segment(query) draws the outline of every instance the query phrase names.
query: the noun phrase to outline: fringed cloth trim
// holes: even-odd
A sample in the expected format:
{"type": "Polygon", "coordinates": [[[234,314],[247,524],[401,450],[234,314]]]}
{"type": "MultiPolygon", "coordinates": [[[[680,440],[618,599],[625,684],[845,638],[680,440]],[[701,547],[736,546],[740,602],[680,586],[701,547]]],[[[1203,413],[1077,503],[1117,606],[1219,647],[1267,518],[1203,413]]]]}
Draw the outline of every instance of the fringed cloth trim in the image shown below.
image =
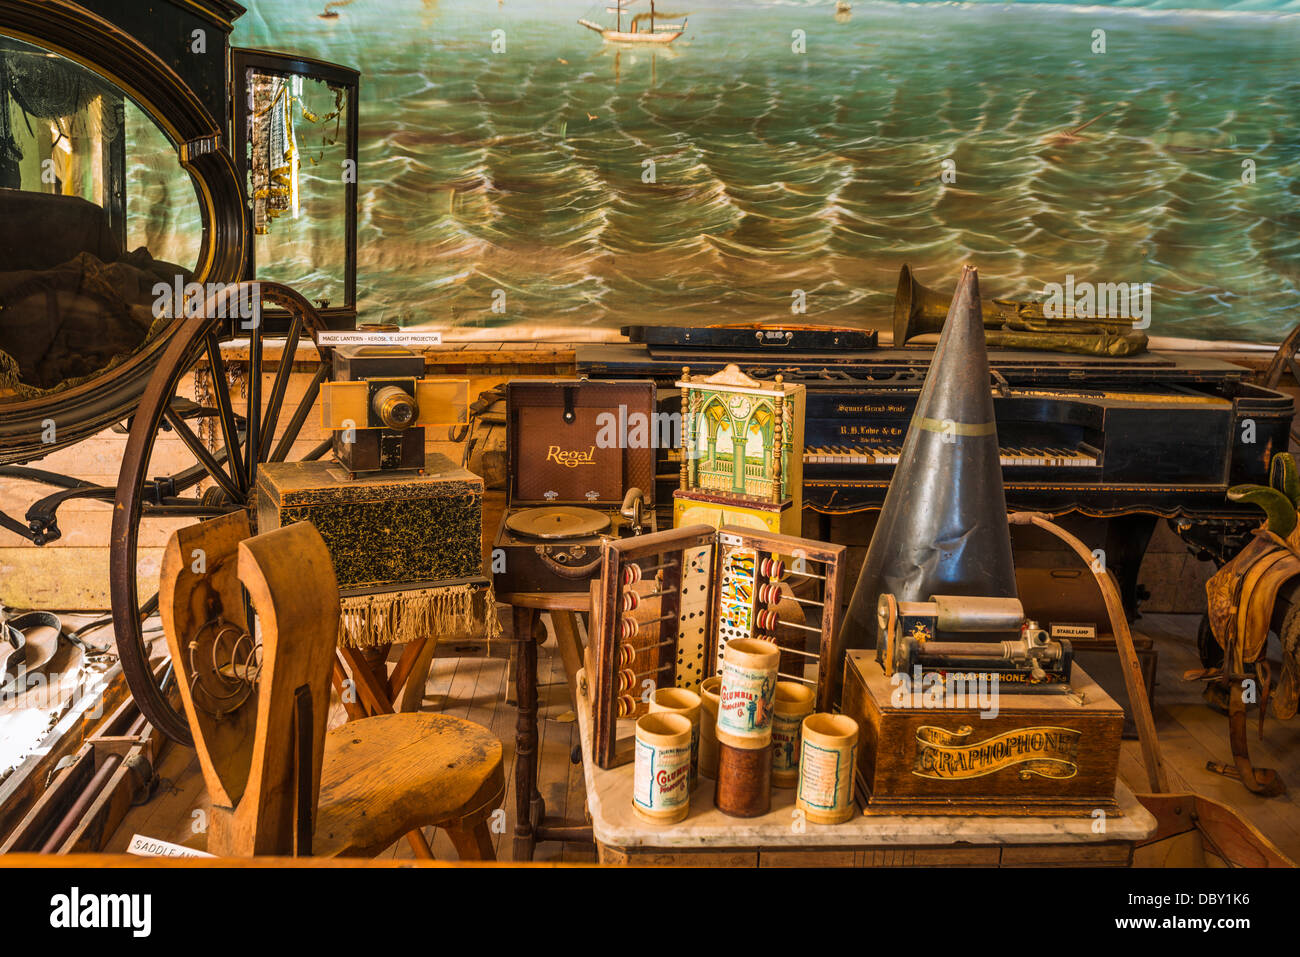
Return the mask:
{"type": "Polygon", "coordinates": [[[494,590],[490,581],[486,586],[469,583],[342,598],[338,640],[341,645],[356,648],[365,648],[391,643],[403,643],[426,637],[438,640],[442,638],[472,636],[494,639],[501,635],[502,629],[496,613],[494,590]],[[483,600],[483,622],[475,616],[475,596],[484,591],[483,600]]]}

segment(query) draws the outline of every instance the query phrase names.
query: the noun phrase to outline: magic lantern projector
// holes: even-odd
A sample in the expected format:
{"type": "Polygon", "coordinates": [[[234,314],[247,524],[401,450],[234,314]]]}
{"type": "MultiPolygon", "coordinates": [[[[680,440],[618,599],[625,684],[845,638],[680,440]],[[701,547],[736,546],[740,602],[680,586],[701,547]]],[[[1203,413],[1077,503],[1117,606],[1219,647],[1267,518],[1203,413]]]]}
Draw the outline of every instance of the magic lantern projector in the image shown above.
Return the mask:
{"type": "Polygon", "coordinates": [[[425,470],[426,428],[444,426],[453,429],[466,424],[468,412],[468,380],[424,378],[424,357],[403,345],[388,344],[336,347],[333,362],[333,381],[322,384],[321,426],[333,432],[332,449],[339,463],[355,478],[358,473],[393,470],[425,470]]]}

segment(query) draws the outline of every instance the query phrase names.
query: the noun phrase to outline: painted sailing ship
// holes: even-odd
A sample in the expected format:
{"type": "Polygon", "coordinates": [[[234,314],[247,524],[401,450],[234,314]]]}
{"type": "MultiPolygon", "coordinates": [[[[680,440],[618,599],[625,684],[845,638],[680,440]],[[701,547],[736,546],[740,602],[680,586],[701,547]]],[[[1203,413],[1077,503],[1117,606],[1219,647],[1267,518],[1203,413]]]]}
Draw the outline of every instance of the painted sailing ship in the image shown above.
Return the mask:
{"type": "Polygon", "coordinates": [[[649,11],[632,14],[630,8],[641,0],[615,0],[616,6],[606,6],[606,12],[617,16],[615,29],[607,28],[582,18],[576,21],[581,25],[600,34],[607,42],[630,43],[650,43],[667,44],[672,42],[683,34],[686,24],[685,18],[679,23],[668,23],[656,22],[655,0],[649,0],[649,11]],[[631,14],[628,30],[623,29],[623,14],[631,14]],[[648,20],[648,30],[642,30],[641,25],[648,20]]]}

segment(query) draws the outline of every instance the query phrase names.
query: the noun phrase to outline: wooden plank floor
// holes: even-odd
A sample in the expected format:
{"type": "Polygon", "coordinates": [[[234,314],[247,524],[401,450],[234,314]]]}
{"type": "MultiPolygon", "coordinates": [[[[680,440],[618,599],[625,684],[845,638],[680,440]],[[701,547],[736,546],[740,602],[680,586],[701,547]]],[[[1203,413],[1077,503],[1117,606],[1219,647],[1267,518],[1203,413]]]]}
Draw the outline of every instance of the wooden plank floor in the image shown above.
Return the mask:
{"type": "MultiPolygon", "coordinates": [[[[1136,622],[1136,629],[1152,638],[1159,657],[1154,712],[1159,740],[1169,774],[1171,789],[1192,791],[1233,807],[1290,857],[1300,862],[1300,717],[1281,723],[1270,716],[1265,720],[1263,741],[1258,738],[1255,709],[1249,713],[1249,750],[1255,767],[1274,767],[1290,787],[1288,794],[1266,799],[1250,793],[1240,782],[1206,770],[1206,761],[1231,762],[1226,716],[1209,708],[1202,699],[1202,682],[1183,680],[1184,672],[1202,667],[1194,645],[1198,615],[1146,614],[1136,622]]],[[[1125,741],[1121,758],[1121,776],[1135,792],[1149,791],[1137,741],[1125,741]]],[[[1280,675],[1276,637],[1270,641],[1274,678],[1280,675]]]]}
{"type": "MultiPolygon", "coordinates": [[[[1197,616],[1152,614],[1141,617],[1137,628],[1152,638],[1159,655],[1155,716],[1172,788],[1197,792],[1235,807],[1292,858],[1300,858],[1300,718],[1283,724],[1268,718],[1263,742],[1258,742],[1252,721],[1250,748],[1256,765],[1276,767],[1293,788],[1288,795],[1259,799],[1235,781],[1205,770],[1207,760],[1229,761],[1226,718],[1202,703],[1200,683],[1182,680],[1183,671],[1199,667],[1194,640],[1197,616]]],[[[505,703],[507,663],[497,658],[436,659],[426,687],[425,708],[472,720],[490,729],[503,742],[507,780],[507,798],[494,835],[498,860],[511,859],[514,822],[515,708],[505,703]]],[[[584,821],[585,799],[581,766],[570,763],[570,753],[579,739],[564,680],[562,664],[552,636],[539,654],[540,693],[540,787],[550,813],[584,821]]],[[[152,800],[132,810],[105,849],[120,852],[135,832],[200,848],[207,798],[192,750],[172,748],[158,771],[164,782],[152,800]]],[[[1121,755],[1120,776],[1136,792],[1148,791],[1137,741],[1125,741],[1121,755]]],[[[592,846],[539,844],[535,860],[586,863],[595,860],[592,846]]],[[[436,857],[456,858],[445,834],[430,834],[436,857]]],[[[413,855],[405,840],[386,851],[384,857],[407,858],[413,855]]]]}

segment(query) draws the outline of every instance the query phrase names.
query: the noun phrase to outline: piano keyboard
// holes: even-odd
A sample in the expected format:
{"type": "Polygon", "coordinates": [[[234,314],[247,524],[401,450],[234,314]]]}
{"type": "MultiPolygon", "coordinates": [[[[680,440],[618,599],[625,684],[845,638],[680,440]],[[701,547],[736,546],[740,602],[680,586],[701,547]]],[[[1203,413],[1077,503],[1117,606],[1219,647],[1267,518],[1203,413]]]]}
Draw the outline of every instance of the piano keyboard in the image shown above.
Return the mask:
{"type": "MultiPolygon", "coordinates": [[[[902,450],[902,446],[863,447],[828,446],[807,448],[803,456],[803,464],[868,465],[897,465],[902,450]]],[[[1000,450],[1002,467],[1096,467],[1099,463],[1095,454],[1056,448],[1004,448],[1000,450]]]]}

